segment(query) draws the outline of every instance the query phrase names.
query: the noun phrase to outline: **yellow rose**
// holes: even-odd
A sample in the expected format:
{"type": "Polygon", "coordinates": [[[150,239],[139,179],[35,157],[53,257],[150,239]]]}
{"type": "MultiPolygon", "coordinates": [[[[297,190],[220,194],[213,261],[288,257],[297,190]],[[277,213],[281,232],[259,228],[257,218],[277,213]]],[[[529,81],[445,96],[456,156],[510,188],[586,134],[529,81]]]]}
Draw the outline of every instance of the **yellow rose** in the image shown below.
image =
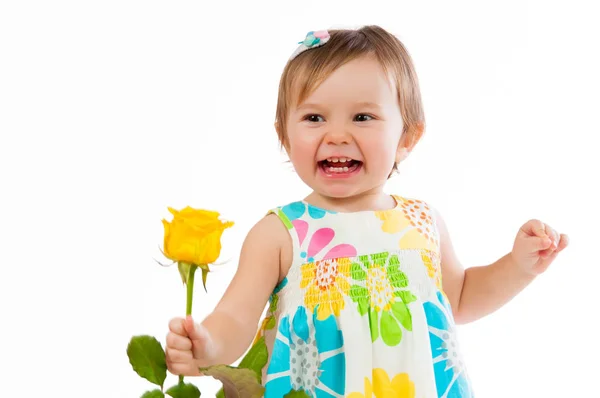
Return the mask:
{"type": "Polygon", "coordinates": [[[176,262],[181,262],[198,265],[214,263],[220,255],[221,247],[221,237],[224,230],[232,226],[234,222],[224,222],[219,219],[219,213],[212,211],[194,209],[189,206],[180,211],[168,208],[169,212],[173,215],[173,220],[169,222],[163,219],[164,233],[164,253],[170,259],[176,262]]]}

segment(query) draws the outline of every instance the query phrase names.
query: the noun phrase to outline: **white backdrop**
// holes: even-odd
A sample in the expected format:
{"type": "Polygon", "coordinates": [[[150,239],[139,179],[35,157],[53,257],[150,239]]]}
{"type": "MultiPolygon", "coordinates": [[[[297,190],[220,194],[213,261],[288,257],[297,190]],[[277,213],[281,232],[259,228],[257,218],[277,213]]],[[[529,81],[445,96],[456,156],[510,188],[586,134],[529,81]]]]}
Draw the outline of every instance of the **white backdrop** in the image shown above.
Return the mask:
{"type": "MultiPolygon", "coordinates": [[[[597,244],[599,162],[596,147],[600,130],[598,93],[600,89],[597,14],[583,2],[380,1],[224,2],[106,1],[59,1],[47,2],[7,1],[0,4],[0,294],[0,388],[2,397],[137,397],[152,386],[133,372],[124,351],[132,334],[152,334],[164,342],[169,318],[185,313],[185,293],[176,269],[157,266],[166,206],[214,208],[237,224],[225,233],[222,259],[230,261],[209,277],[209,295],[197,285],[193,315],[201,320],[213,307],[234,273],[241,243],[248,230],[269,208],[301,198],[308,192],[279,152],[273,125],[279,75],[289,55],[308,30],[378,24],[397,34],[413,55],[421,83],[428,125],[425,138],[386,190],[430,201],[445,217],[459,256],[465,266],[489,264],[510,250],[517,229],[530,218],[540,218],[571,237],[571,244],[546,274],[500,311],[478,322],[459,328],[466,357],[479,398],[597,396],[598,357],[596,286],[600,277],[597,244]]],[[[196,379],[206,397],[213,396],[218,386],[210,379],[196,379]]],[[[171,375],[166,385],[177,382],[171,375]]]]}

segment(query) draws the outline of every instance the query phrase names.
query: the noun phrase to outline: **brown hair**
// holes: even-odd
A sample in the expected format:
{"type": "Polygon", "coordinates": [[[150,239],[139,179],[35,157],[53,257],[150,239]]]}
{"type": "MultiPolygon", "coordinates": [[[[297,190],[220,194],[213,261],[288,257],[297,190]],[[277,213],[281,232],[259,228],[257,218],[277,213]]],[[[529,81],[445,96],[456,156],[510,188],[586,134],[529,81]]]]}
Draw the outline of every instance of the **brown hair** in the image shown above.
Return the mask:
{"type": "MultiPolygon", "coordinates": [[[[324,45],[304,52],[286,64],[280,80],[275,124],[281,146],[287,146],[286,127],[288,112],[292,104],[300,104],[329,76],[338,68],[347,63],[360,57],[374,55],[386,73],[394,80],[398,93],[398,100],[404,124],[403,135],[408,133],[407,137],[409,146],[415,145],[425,127],[424,113],[418,81],[412,60],[407,50],[397,37],[375,24],[357,29],[329,30],[330,40],[324,45]],[[295,98],[291,98],[293,93],[297,94],[295,98]]],[[[393,171],[398,170],[395,163],[393,171]]]]}

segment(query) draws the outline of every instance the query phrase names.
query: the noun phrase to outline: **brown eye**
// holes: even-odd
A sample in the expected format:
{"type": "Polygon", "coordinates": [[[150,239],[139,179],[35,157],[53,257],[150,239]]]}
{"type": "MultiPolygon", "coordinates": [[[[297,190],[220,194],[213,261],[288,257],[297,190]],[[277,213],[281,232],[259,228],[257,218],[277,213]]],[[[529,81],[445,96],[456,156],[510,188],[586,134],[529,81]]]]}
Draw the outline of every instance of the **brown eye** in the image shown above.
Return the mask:
{"type": "Polygon", "coordinates": [[[357,116],[356,114],[355,120],[359,122],[365,122],[370,120],[373,119],[370,115],[364,114],[358,114],[357,116]]]}
{"type": "Polygon", "coordinates": [[[309,121],[310,122],[316,123],[320,122],[319,118],[322,119],[324,119],[320,116],[315,114],[310,114],[312,115],[306,115],[304,119],[309,121]]]}

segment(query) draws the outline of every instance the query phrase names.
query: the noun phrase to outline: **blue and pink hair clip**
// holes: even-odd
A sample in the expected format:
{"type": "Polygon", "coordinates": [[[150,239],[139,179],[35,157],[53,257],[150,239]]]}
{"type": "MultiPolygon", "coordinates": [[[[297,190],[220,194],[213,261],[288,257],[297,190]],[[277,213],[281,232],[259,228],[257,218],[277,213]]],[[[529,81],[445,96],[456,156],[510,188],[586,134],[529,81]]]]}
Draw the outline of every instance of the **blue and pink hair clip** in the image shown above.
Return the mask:
{"type": "Polygon", "coordinates": [[[296,57],[303,52],[323,45],[329,41],[330,35],[327,30],[321,30],[319,31],[312,31],[308,32],[304,40],[298,43],[299,46],[292,55],[289,60],[290,61],[296,57]]]}

